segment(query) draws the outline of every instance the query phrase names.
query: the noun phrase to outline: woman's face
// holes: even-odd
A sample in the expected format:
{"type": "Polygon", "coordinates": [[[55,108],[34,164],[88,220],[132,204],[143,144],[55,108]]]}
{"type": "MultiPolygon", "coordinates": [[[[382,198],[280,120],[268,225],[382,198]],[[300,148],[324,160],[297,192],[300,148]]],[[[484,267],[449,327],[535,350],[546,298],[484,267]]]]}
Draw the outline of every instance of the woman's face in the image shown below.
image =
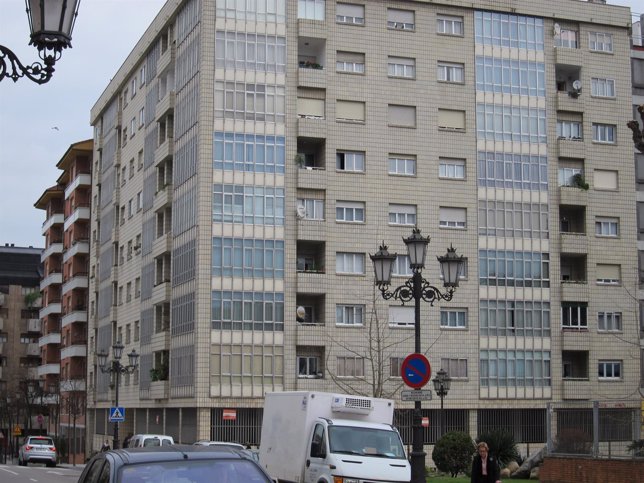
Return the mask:
{"type": "Polygon", "coordinates": [[[488,454],[488,449],[484,447],[480,447],[478,450],[478,452],[482,459],[486,459],[488,454]]]}

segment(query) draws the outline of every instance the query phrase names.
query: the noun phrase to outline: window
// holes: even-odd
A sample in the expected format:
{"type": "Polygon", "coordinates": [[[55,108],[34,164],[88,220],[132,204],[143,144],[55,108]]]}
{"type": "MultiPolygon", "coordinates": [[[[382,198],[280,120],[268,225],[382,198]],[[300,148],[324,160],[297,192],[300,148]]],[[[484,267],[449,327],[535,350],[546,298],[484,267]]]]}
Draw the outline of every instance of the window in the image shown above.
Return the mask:
{"type": "Polygon", "coordinates": [[[591,95],[598,97],[608,97],[612,98],[615,97],[615,83],[614,79],[600,78],[591,78],[591,95]]]}
{"type": "Polygon", "coordinates": [[[134,164],[134,158],[132,158],[129,162],[129,178],[131,179],[134,175],[135,171],[134,164]]]}
{"type": "Polygon", "coordinates": [[[467,327],[467,309],[441,309],[440,316],[440,328],[458,328],[462,329],[467,327]]]}
{"type": "Polygon", "coordinates": [[[441,358],[441,368],[445,370],[452,379],[464,379],[468,377],[467,368],[467,359],[461,358],[441,358]]]}
{"type": "Polygon", "coordinates": [[[365,271],[364,264],[364,253],[358,253],[336,252],[336,274],[357,274],[364,275],[365,271]]]}
{"type": "Polygon", "coordinates": [[[566,29],[562,28],[559,35],[555,37],[555,46],[558,47],[571,48],[575,49],[578,48],[578,32],[574,30],[566,29]]]}
{"type": "Polygon", "coordinates": [[[416,126],[416,106],[390,105],[388,107],[388,125],[391,126],[415,128],[416,126]]]}
{"type": "Polygon", "coordinates": [[[144,85],[146,81],[146,66],[144,63],[140,69],[140,85],[144,85]]]}
{"type": "Polygon", "coordinates": [[[438,126],[440,129],[459,130],[465,130],[465,111],[442,109],[438,109],[438,126]]]}
{"type": "Polygon", "coordinates": [[[389,204],[389,224],[400,225],[407,225],[416,226],[416,205],[393,204],[389,204]]]}
{"type": "Polygon", "coordinates": [[[620,265],[608,264],[597,264],[597,268],[596,281],[598,285],[618,285],[620,282],[620,271],[620,265]]]}
{"type": "Polygon", "coordinates": [[[575,161],[559,160],[559,186],[575,186],[575,175],[579,175],[583,176],[583,161],[575,161]]]}
{"type": "Polygon", "coordinates": [[[137,88],[137,80],[136,76],[132,78],[130,86],[131,90],[131,98],[134,98],[136,94],[137,88]]]}
{"type": "Polygon", "coordinates": [[[587,303],[562,303],[562,310],[561,317],[563,329],[587,329],[587,303]]]}
{"type": "Polygon", "coordinates": [[[413,273],[410,266],[410,259],[408,255],[398,255],[394,261],[392,271],[392,276],[402,276],[411,277],[413,273]]]}
{"type": "Polygon", "coordinates": [[[415,12],[410,10],[403,10],[391,8],[387,8],[387,27],[391,29],[402,30],[406,30],[413,31],[415,28],[415,12]]]}
{"type": "Polygon", "coordinates": [[[598,312],[598,331],[622,331],[622,316],[621,312],[598,312]]]}
{"type": "Polygon", "coordinates": [[[365,21],[365,6],[359,4],[337,3],[336,8],[336,22],[346,24],[364,25],[365,21]]]}
{"type": "Polygon", "coordinates": [[[325,103],[324,99],[317,99],[298,97],[297,100],[297,113],[298,117],[303,118],[309,118],[324,119],[325,115],[325,103]]]}
{"type": "Polygon", "coordinates": [[[476,112],[476,118],[477,138],[498,141],[515,141],[537,143],[547,143],[546,110],[534,107],[522,107],[489,103],[477,103],[476,112]]]}
{"type": "Polygon", "coordinates": [[[321,374],[320,369],[320,358],[316,356],[297,356],[298,376],[300,378],[317,378],[321,374]]]}
{"type": "Polygon", "coordinates": [[[388,161],[388,173],[392,175],[414,176],[416,173],[416,157],[412,155],[389,154],[388,161]]]}
{"type": "Polygon", "coordinates": [[[595,232],[597,236],[610,237],[619,237],[619,218],[597,217],[595,223],[595,232]]]}
{"type": "Polygon", "coordinates": [[[577,121],[570,121],[558,120],[556,127],[557,136],[559,139],[582,140],[582,123],[577,121]]]}
{"type": "Polygon", "coordinates": [[[599,379],[612,380],[616,380],[621,379],[622,369],[622,361],[598,361],[598,375],[599,379]]]}
{"type": "Polygon", "coordinates": [[[324,220],[324,200],[320,199],[306,199],[302,198],[297,201],[298,208],[303,207],[305,211],[304,219],[313,220],[324,220]]]}
{"type": "Polygon", "coordinates": [[[443,15],[439,14],[437,17],[437,34],[463,36],[463,18],[461,17],[443,15]]]}
{"type": "Polygon", "coordinates": [[[592,125],[593,137],[593,141],[596,142],[607,143],[614,144],[616,139],[615,137],[616,133],[616,127],[617,126],[613,125],[594,123],[592,125]]]}
{"type": "Polygon", "coordinates": [[[589,32],[589,47],[591,51],[602,52],[609,52],[609,53],[613,51],[612,38],[611,34],[596,32],[589,32]]]}
{"type": "Polygon", "coordinates": [[[388,75],[391,77],[398,77],[402,78],[415,79],[415,58],[409,58],[389,56],[388,59],[388,75]]]}
{"type": "Polygon", "coordinates": [[[336,121],[355,122],[359,122],[364,123],[365,119],[365,103],[358,101],[337,100],[336,105],[336,121]]]}
{"type": "Polygon", "coordinates": [[[143,150],[141,150],[138,152],[137,163],[137,169],[139,170],[143,169],[144,162],[143,157],[143,150]]]}
{"type": "Polygon", "coordinates": [[[352,356],[344,357],[339,356],[337,359],[337,373],[338,377],[364,377],[364,359],[360,357],[356,357],[352,356]]]}
{"type": "Polygon", "coordinates": [[[544,19],[530,16],[509,15],[506,13],[496,12],[474,11],[475,40],[476,44],[525,49],[535,51],[544,51],[544,19]]]}
{"type": "Polygon", "coordinates": [[[439,177],[442,178],[465,179],[465,159],[447,158],[439,158],[439,177]]]}
{"type": "Polygon", "coordinates": [[[414,327],[415,323],[415,314],[414,307],[410,306],[390,306],[388,313],[388,321],[390,326],[407,327],[414,327]]]}
{"type": "Polygon", "coordinates": [[[336,57],[336,69],[338,72],[359,74],[363,74],[365,71],[365,54],[361,53],[338,51],[336,57]]]}
{"type": "Polygon", "coordinates": [[[357,223],[364,223],[365,219],[365,206],[364,202],[339,201],[339,199],[336,203],[336,221],[340,222],[357,223]]]}
{"type": "Polygon", "coordinates": [[[346,325],[359,326],[363,325],[363,321],[365,305],[348,305],[338,304],[336,307],[336,325],[346,325]]]}
{"type": "Polygon", "coordinates": [[[546,86],[544,62],[528,61],[489,56],[477,56],[475,59],[476,89],[481,91],[490,92],[545,97],[546,86]]]}
{"type": "Polygon", "coordinates": [[[439,207],[439,225],[441,228],[445,228],[466,229],[466,208],[443,207],[439,207]]]}
{"type": "Polygon", "coordinates": [[[140,128],[143,127],[143,126],[145,122],[145,109],[146,108],[142,107],[139,112],[139,123],[138,127],[140,128]]]}
{"type": "Polygon", "coordinates": [[[140,211],[143,207],[143,200],[142,191],[141,191],[137,193],[137,211],[140,211]]]}
{"type": "Polygon", "coordinates": [[[618,190],[618,175],[617,171],[611,170],[604,170],[596,169],[593,171],[594,177],[594,188],[598,190],[618,190]]]}
{"type": "Polygon", "coordinates": [[[136,119],[134,116],[131,120],[130,127],[130,137],[132,137],[135,135],[136,129],[136,119]]]}
{"type": "Polygon", "coordinates": [[[304,19],[317,20],[325,20],[325,0],[298,0],[298,18],[304,19]]]}
{"type": "Polygon", "coordinates": [[[401,357],[390,357],[390,377],[395,378],[402,378],[402,365],[405,359],[401,357]]]}
{"type": "Polygon", "coordinates": [[[336,154],[336,168],[338,171],[359,172],[365,172],[365,152],[355,151],[338,151],[336,154]]]}
{"type": "Polygon", "coordinates": [[[438,81],[448,82],[455,83],[464,83],[464,64],[458,63],[453,63],[443,62],[439,61],[437,67],[437,77],[438,81]]]}

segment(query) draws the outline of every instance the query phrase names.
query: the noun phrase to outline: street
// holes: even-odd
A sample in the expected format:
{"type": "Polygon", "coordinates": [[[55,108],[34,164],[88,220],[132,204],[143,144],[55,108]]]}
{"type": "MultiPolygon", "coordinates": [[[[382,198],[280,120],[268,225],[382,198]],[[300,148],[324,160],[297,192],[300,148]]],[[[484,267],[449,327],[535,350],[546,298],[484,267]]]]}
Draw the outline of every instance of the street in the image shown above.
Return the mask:
{"type": "Polygon", "coordinates": [[[49,468],[42,464],[33,464],[26,467],[18,466],[16,460],[16,464],[4,464],[0,465],[0,483],[76,483],[82,471],[83,466],[79,466],[73,467],[69,465],[60,466],[55,468],[49,468]]]}

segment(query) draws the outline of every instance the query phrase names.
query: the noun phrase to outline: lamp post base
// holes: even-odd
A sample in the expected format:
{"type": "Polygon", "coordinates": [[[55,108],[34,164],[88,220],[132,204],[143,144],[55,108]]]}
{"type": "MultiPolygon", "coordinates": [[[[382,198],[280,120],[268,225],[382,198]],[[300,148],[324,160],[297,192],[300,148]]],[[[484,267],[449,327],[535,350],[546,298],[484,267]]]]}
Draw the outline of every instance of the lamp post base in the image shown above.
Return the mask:
{"type": "Polygon", "coordinates": [[[411,483],[426,483],[425,466],[425,461],[426,453],[422,449],[419,451],[413,450],[410,454],[411,476],[411,483]]]}

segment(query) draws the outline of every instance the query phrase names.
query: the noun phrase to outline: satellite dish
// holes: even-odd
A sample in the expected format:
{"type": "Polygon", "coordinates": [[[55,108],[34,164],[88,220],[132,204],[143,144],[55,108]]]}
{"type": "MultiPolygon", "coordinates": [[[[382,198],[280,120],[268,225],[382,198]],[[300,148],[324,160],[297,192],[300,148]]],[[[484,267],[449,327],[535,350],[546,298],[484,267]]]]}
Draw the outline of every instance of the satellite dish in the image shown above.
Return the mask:
{"type": "Polygon", "coordinates": [[[298,320],[304,321],[305,320],[306,312],[304,307],[302,306],[298,306],[296,310],[296,315],[298,320]]]}
{"type": "Polygon", "coordinates": [[[306,210],[304,206],[302,205],[298,205],[296,211],[296,216],[301,219],[303,219],[306,215],[306,210]]]}
{"type": "Polygon", "coordinates": [[[573,89],[578,93],[581,91],[582,85],[581,81],[579,80],[575,80],[572,84],[573,89]]]}
{"type": "Polygon", "coordinates": [[[556,37],[558,37],[559,36],[561,32],[561,28],[559,24],[557,23],[555,23],[553,27],[554,35],[556,37]]]}

